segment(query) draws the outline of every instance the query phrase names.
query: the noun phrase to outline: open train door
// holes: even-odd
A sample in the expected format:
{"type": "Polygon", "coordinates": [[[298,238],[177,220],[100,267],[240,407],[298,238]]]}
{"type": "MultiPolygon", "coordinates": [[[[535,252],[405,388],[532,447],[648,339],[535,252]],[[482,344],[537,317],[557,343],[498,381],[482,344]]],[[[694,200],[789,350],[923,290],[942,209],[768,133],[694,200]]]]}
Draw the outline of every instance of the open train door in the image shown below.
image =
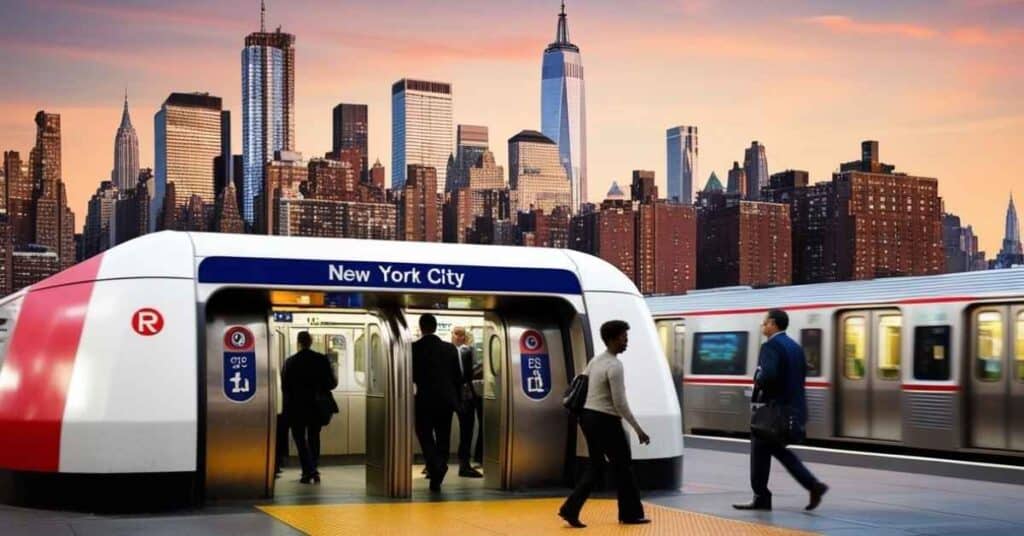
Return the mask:
{"type": "Polygon", "coordinates": [[[371,495],[395,498],[409,498],[412,490],[412,460],[413,402],[411,365],[411,339],[405,317],[398,309],[370,313],[379,321],[368,325],[369,351],[367,367],[366,423],[366,492],[371,495]]]}

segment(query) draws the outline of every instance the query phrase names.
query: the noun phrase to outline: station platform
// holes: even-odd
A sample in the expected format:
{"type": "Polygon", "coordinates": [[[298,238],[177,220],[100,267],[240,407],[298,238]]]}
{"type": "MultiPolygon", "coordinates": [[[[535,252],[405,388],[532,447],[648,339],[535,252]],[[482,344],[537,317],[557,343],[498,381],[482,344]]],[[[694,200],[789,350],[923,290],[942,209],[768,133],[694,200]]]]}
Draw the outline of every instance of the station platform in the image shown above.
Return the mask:
{"type": "MultiPolygon", "coordinates": [[[[717,448],[713,442],[691,441],[686,451],[683,489],[676,493],[647,494],[644,498],[652,525],[626,526],[617,524],[615,501],[606,494],[595,497],[586,506],[580,518],[590,526],[579,534],[726,534],[939,535],[1024,535],[1024,485],[962,477],[940,476],[873,467],[886,465],[863,456],[859,467],[840,463],[808,463],[812,471],[832,488],[815,512],[804,512],[807,495],[775,462],[771,482],[775,510],[771,512],[738,512],[730,504],[749,500],[747,457],[736,442],[729,448],[717,448]]],[[[316,487],[298,484],[296,474],[289,470],[280,479],[275,500],[257,504],[214,505],[199,510],[154,514],[108,515],[38,510],[0,506],[0,535],[55,535],[59,536],[209,534],[269,535],[320,534],[442,535],[447,536],[541,534],[575,534],[554,514],[566,490],[524,493],[497,492],[483,489],[481,480],[449,476],[440,495],[430,494],[423,479],[416,478],[412,501],[369,499],[357,490],[361,487],[361,467],[330,467],[323,470],[323,483],[316,487]]]]}

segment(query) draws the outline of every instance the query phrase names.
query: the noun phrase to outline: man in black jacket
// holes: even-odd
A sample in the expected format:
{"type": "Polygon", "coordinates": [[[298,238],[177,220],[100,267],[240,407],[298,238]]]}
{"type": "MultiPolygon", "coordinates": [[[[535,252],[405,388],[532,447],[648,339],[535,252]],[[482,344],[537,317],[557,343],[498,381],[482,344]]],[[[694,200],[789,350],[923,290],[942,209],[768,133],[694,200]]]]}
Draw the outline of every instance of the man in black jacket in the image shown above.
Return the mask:
{"type": "Polygon", "coordinates": [[[283,409],[299,454],[302,470],[301,483],[320,482],[320,474],[317,469],[320,450],[320,431],[325,422],[324,417],[317,401],[318,395],[333,402],[332,390],[337,387],[338,381],[334,374],[329,361],[325,355],[311,350],[312,340],[309,332],[303,331],[298,334],[297,339],[300,351],[287,359],[282,368],[283,409]]]}
{"type": "Polygon", "coordinates": [[[460,390],[461,378],[456,347],[436,336],[437,320],[432,314],[423,314],[418,321],[423,336],[412,345],[412,369],[415,388],[415,428],[427,468],[431,491],[439,491],[448,468],[451,428],[453,415],[460,405],[460,390]]]}
{"type": "MultiPolygon", "coordinates": [[[[775,405],[785,409],[785,414],[791,416],[786,431],[790,441],[798,442],[803,440],[807,412],[805,395],[806,359],[802,348],[785,333],[789,323],[788,315],[783,310],[773,309],[768,312],[762,323],[762,333],[767,339],[760,349],[757,369],[754,376],[754,389],[752,397],[752,406],[775,405]]],[[[772,510],[772,496],[767,486],[770,473],[771,457],[778,459],[792,476],[809,492],[810,498],[805,510],[814,510],[829,487],[816,479],[793,452],[782,443],[759,437],[752,432],[750,467],[754,500],[749,503],[732,505],[738,510],[772,510]]]]}

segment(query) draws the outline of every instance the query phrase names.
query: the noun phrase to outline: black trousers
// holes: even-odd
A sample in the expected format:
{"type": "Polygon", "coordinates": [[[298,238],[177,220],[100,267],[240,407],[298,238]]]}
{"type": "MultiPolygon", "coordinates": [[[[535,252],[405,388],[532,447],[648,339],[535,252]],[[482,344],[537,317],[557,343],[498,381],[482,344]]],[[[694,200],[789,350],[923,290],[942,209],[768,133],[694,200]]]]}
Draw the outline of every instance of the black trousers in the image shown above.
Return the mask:
{"type": "Polygon", "coordinates": [[[750,464],[751,486],[756,497],[770,497],[771,493],[768,488],[771,465],[771,457],[778,459],[786,469],[805,489],[810,490],[818,481],[795,454],[784,446],[777,443],[752,437],[750,442],[751,448],[750,464]]]}
{"type": "Polygon", "coordinates": [[[574,490],[562,505],[560,512],[570,517],[577,517],[597,481],[603,476],[607,464],[611,465],[617,490],[619,520],[631,520],[643,518],[644,513],[636,480],[631,468],[631,453],[629,444],[620,417],[590,410],[583,410],[579,420],[587,443],[590,461],[588,468],[574,490]]]}
{"type": "Polygon", "coordinates": [[[477,397],[467,403],[466,407],[458,412],[460,435],[458,454],[459,460],[462,465],[467,465],[471,462],[470,454],[474,433],[474,421],[476,425],[477,437],[472,459],[478,463],[482,462],[482,442],[483,436],[482,421],[483,407],[481,398],[477,397]]]}
{"type": "Polygon", "coordinates": [[[302,469],[302,477],[310,477],[317,473],[318,464],[320,452],[320,436],[321,426],[309,424],[291,422],[290,427],[291,433],[296,445],[302,469]]]}
{"type": "Polygon", "coordinates": [[[434,484],[438,484],[443,480],[447,467],[450,454],[450,439],[452,422],[454,410],[450,407],[417,401],[415,405],[415,429],[425,461],[428,472],[434,484]]]}

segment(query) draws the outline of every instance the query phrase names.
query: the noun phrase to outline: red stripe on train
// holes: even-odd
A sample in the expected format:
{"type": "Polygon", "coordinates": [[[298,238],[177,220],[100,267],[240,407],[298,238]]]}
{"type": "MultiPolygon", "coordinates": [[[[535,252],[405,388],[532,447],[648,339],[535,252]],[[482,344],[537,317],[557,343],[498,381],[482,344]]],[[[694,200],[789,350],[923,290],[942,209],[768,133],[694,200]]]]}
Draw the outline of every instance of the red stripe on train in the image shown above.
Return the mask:
{"type": "Polygon", "coordinates": [[[54,277],[59,281],[77,280],[85,282],[37,290],[33,287],[24,297],[5,360],[0,371],[0,437],[4,437],[0,452],[0,467],[17,470],[54,472],[59,470],[61,428],[68,389],[94,283],[101,261],[98,255],[54,277]]]}
{"type": "MultiPolygon", "coordinates": [[[[710,385],[753,385],[752,379],[736,378],[684,378],[682,383],[687,384],[710,385]]],[[[907,391],[953,392],[959,391],[959,386],[955,385],[908,384],[902,384],[901,389],[907,391]]],[[[826,381],[814,381],[810,380],[805,382],[805,386],[811,388],[830,388],[832,384],[826,381]]]]}
{"type": "Polygon", "coordinates": [[[919,384],[904,384],[900,387],[906,391],[916,391],[939,392],[956,392],[960,390],[960,387],[956,385],[941,385],[919,384]]]}
{"type": "MultiPolygon", "coordinates": [[[[953,296],[949,297],[911,298],[887,302],[880,302],[876,304],[836,303],[821,303],[786,306],[780,306],[783,310],[790,311],[816,309],[839,308],[874,307],[889,305],[905,305],[928,304],[974,301],[978,298],[961,296],[953,296]]],[[[737,314],[744,314],[763,313],[769,311],[769,307],[696,311],[673,313],[664,313],[656,315],[656,319],[672,318],[678,316],[711,316],[737,314]]]]}

